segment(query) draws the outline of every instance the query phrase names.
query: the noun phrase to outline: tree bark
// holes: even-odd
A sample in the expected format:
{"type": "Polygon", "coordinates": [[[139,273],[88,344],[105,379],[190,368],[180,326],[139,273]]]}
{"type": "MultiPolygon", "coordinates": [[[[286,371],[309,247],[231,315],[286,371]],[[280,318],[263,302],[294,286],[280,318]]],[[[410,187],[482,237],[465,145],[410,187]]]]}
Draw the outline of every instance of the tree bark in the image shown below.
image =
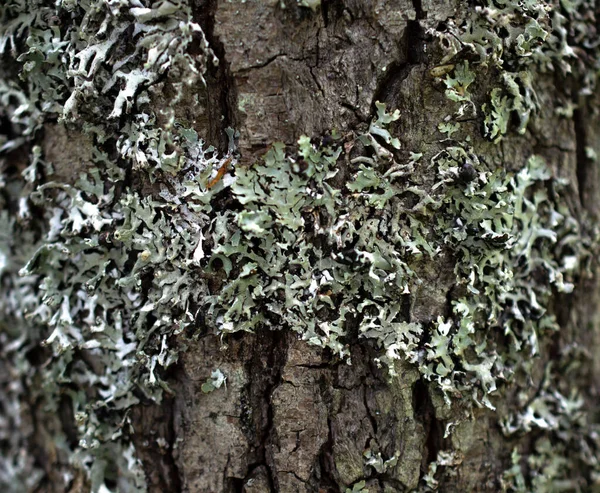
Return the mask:
{"type": "MultiPolygon", "coordinates": [[[[355,137],[367,131],[381,101],[390,112],[399,108],[401,117],[390,125],[390,133],[399,139],[399,150],[391,149],[397,162],[409,162],[411,153],[422,153],[424,163],[464,139],[488,170],[518,172],[533,154],[544,159],[554,178],[568,182],[558,193],[578,225],[587,250],[572,277],[576,287],[572,293],[553,292],[546,310],[555,317],[560,330],[539,335],[539,352],[531,362],[529,374],[508,375],[490,399],[494,409],[474,404],[470,395],[454,395],[447,406],[442,390],[407,359],[394,362],[395,375],[377,362],[383,348],[359,335],[359,320],[347,317],[345,331],[348,359],[307,342],[289,326],[223,335],[199,319],[194,328],[168,337],[168,344],[179,352],[178,360],[161,375],[168,388],[159,399],[141,392],[126,414],[125,434],[142,466],[148,492],[392,492],[415,491],[597,491],[596,441],[599,364],[593,354],[600,341],[598,321],[600,294],[595,258],[599,183],[600,125],[598,93],[582,94],[581,75],[593,70],[583,63],[570,75],[529,66],[537,103],[525,133],[516,132],[518,116],[513,111],[506,135],[497,143],[486,137],[483,107],[502,75],[490,65],[470,60],[477,81],[472,88],[473,113],[460,116],[458,134],[444,136],[438,128],[452,111],[442,70],[452,71],[470,51],[442,64],[445,51],[438,35],[470,18],[477,2],[417,0],[399,2],[340,0],[315,2],[190,0],[191,13],[219,63],[206,63],[205,82],[184,88],[184,96],[172,105],[173,76],[151,82],[149,96],[158,121],[168,108],[177,122],[185,122],[224,155],[232,148],[226,129],[236,129],[236,167],[251,169],[277,141],[292,151],[303,134],[319,145],[335,128],[348,146],[337,163],[340,189],[357,170],[352,161],[361,145],[355,137]],[[501,425],[554,391],[567,396],[570,387],[578,389],[577,418],[563,426],[509,432],[501,425]],[[226,377],[225,385],[207,393],[204,386],[216,368],[226,377]],[[522,490],[509,471],[517,467],[524,478],[522,490]],[[588,448],[571,461],[569,447],[588,448]],[[540,451],[546,439],[556,454],[540,451]]],[[[62,400],[49,407],[37,389],[44,387],[42,368],[52,359],[51,350],[38,339],[28,343],[26,352],[31,371],[22,377],[10,349],[12,312],[5,307],[2,405],[10,423],[2,425],[2,446],[5,454],[22,453],[21,475],[38,470],[30,491],[90,491],[96,487],[88,472],[69,463],[52,437],[61,434],[73,452],[82,438],[71,403],[78,384],[64,384],[62,400]],[[6,409],[16,400],[23,406],[15,416],[6,409]]],[[[52,163],[54,172],[31,187],[50,181],[74,185],[78,174],[91,168],[95,144],[83,129],[84,117],[66,125],[51,116],[16,149],[8,149],[2,158],[5,181],[28,191],[22,173],[39,147],[42,159],[52,163]]],[[[456,258],[439,254],[414,267],[420,284],[403,296],[404,322],[428,326],[440,318],[457,320],[452,303],[464,295],[455,273],[456,258]]],[[[114,152],[108,157],[128,171],[122,187],[149,196],[157,195],[160,186],[114,152]]],[[[429,190],[436,181],[434,167],[422,166],[410,179],[429,190]]],[[[14,114],[4,109],[2,133],[13,139],[18,130],[14,114]]],[[[80,348],[69,365],[94,365],[94,358],[80,348]]],[[[9,217],[18,217],[13,190],[3,191],[9,217]]],[[[226,193],[213,201],[214,208],[238,210],[226,193]]],[[[509,352],[511,340],[499,333],[486,340],[509,352]]],[[[219,292],[226,280],[211,277],[207,297],[219,292]]],[[[120,127],[134,120],[135,104],[120,117],[120,127]]],[[[15,79],[7,63],[1,74],[6,81],[15,79]]],[[[186,49],[193,54],[202,51],[197,39],[186,49]]],[[[14,456],[3,466],[2,479],[7,479],[14,456]]],[[[106,487],[119,491],[119,474],[106,487]]],[[[18,283],[5,280],[7,293],[18,283]]]]}

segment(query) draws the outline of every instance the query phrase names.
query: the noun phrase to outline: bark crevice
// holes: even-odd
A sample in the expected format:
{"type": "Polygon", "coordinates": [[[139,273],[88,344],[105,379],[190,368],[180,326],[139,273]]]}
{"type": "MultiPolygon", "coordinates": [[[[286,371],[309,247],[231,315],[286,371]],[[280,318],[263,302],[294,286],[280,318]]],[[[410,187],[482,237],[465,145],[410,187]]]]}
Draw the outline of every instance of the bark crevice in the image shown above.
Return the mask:
{"type": "Polygon", "coordinates": [[[335,441],[334,432],[331,418],[328,418],[328,438],[321,448],[319,455],[320,476],[319,481],[319,487],[321,491],[325,491],[328,493],[336,493],[341,492],[336,475],[334,455],[333,449],[335,441]]]}
{"type": "Polygon", "coordinates": [[[576,152],[576,173],[578,185],[579,198],[582,207],[586,209],[587,196],[586,187],[588,176],[588,159],[586,153],[587,142],[585,118],[585,109],[584,102],[580,100],[580,103],[573,113],[573,120],[575,136],[576,152]]]}
{"type": "Polygon", "coordinates": [[[182,486],[179,469],[175,458],[177,437],[175,429],[175,398],[164,396],[160,404],[149,401],[142,402],[133,409],[131,419],[134,424],[135,433],[132,437],[137,452],[143,464],[150,493],[167,491],[177,493],[182,492],[182,486]]]}
{"type": "Polygon", "coordinates": [[[248,397],[249,405],[252,415],[251,419],[253,432],[250,433],[249,440],[252,445],[252,453],[253,459],[247,470],[244,480],[245,485],[257,471],[263,473],[266,478],[270,491],[276,491],[276,473],[272,458],[269,453],[269,448],[273,446],[275,439],[274,409],[272,401],[273,393],[283,382],[283,372],[287,359],[287,342],[284,332],[278,332],[264,333],[257,337],[253,350],[253,357],[248,363],[246,370],[250,380],[245,392],[248,397]]]}
{"type": "Polygon", "coordinates": [[[231,72],[229,64],[225,56],[225,46],[215,33],[215,16],[218,5],[218,0],[195,0],[192,4],[193,18],[201,27],[208,43],[219,61],[218,65],[209,64],[206,76],[206,89],[208,94],[207,103],[207,109],[209,116],[209,142],[219,147],[220,151],[227,152],[229,145],[226,129],[238,127],[237,109],[237,95],[235,78],[231,72]]]}
{"type": "Polygon", "coordinates": [[[444,429],[442,421],[437,419],[435,410],[427,383],[421,378],[414,383],[412,391],[413,402],[412,404],[417,420],[421,422],[425,433],[425,437],[422,469],[421,474],[421,478],[428,470],[429,464],[437,460],[438,454],[443,448],[443,441],[444,429]]]}
{"type": "Polygon", "coordinates": [[[425,35],[419,19],[422,19],[424,15],[419,0],[413,0],[415,9],[417,16],[417,20],[409,20],[402,41],[403,51],[402,58],[391,63],[386,69],[385,74],[378,83],[377,88],[374,93],[371,106],[375,110],[374,103],[378,101],[383,102],[393,101],[396,94],[400,92],[400,88],[403,83],[409,76],[412,69],[424,62],[425,57],[424,46],[425,35]]]}

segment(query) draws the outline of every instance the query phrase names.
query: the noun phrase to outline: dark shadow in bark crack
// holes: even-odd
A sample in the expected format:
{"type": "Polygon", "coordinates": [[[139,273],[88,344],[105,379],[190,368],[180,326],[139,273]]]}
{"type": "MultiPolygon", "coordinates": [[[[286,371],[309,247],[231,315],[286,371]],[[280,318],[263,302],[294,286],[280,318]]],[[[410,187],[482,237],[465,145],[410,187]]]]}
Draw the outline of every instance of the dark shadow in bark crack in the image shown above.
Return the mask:
{"type": "MultiPolygon", "coordinates": [[[[239,124],[236,111],[237,105],[237,93],[234,78],[231,73],[229,65],[225,57],[225,50],[223,44],[214,33],[215,17],[218,2],[214,0],[194,0],[192,4],[193,19],[201,26],[209,45],[213,50],[219,61],[218,67],[211,63],[208,67],[206,77],[208,95],[207,104],[209,117],[208,121],[214,123],[210,125],[208,138],[208,142],[216,146],[222,152],[227,152],[229,143],[225,130],[229,128],[237,128],[239,124]]],[[[199,45],[195,48],[199,50],[199,45]]]]}
{"type": "Polygon", "coordinates": [[[136,448],[137,453],[144,466],[149,493],[161,493],[167,491],[173,493],[181,492],[182,488],[178,469],[173,455],[176,438],[174,428],[174,398],[165,395],[160,405],[150,401],[142,402],[132,409],[131,419],[134,424],[135,433],[131,437],[136,448]]]}
{"type": "Polygon", "coordinates": [[[244,483],[248,481],[259,469],[265,473],[270,491],[276,491],[275,476],[270,458],[268,454],[268,448],[272,442],[274,429],[273,420],[272,395],[282,382],[282,372],[287,359],[287,347],[286,332],[280,331],[262,331],[257,334],[252,352],[252,356],[248,361],[246,368],[250,382],[243,397],[245,401],[242,418],[244,423],[244,431],[251,446],[250,454],[252,458],[248,467],[244,483]]]}
{"type": "Polygon", "coordinates": [[[420,420],[425,430],[426,440],[425,442],[426,452],[423,457],[424,461],[422,468],[422,475],[428,471],[429,464],[436,461],[439,451],[443,449],[443,440],[444,430],[443,423],[435,417],[435,409],[433,405],[427,383],[422,378],[413,384],[413,408],[415,412],[415,416],[420,420]]]}

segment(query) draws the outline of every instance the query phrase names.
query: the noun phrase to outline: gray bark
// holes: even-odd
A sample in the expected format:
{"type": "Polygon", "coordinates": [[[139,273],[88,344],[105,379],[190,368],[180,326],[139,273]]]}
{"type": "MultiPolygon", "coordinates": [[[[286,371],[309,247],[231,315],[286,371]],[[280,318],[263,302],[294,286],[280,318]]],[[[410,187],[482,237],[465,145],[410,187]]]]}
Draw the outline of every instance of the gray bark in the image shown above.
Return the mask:
{"type": "MultiPolygon", "coordinates": [[[[379,349],[357,337],[350,342],[352,364],[298,339],[297,334],[281,330],[223,336],[204,332],[194,340],[173,340],[184,349],[166,379],[174,393],[165,395],[161,403],[142,401],[129,414],[134,431],[131,437],[145,471],[150,492],[246,492],[343,492],[364,479],[369,492],[404,492],[423,487],[423,477],[442,452],[455,452],[456,463],[438,468],[439,492],[501,491],[503,473],[511,467],[511,454],[515,446],[525,458],[534,453],[536,434],[506,438],[498,421],[523,406],[522,391],[532,400],[543,382],[546,367],[575,345],[590,352],[578,374],[589,427],[596,417],[600,363],[592,355],[600,340],[598,325],[600,286],[597,277],[581,275],[574,294],[556,294],[549,310],[556,315],[561,331],[543,339],[531,379],[503,386],[493,401],[498,410],[474,408],[458,400],[446,408],[441,393],[408,362],[398,363],[396,378],[374,363],[379,349]],[[387,458],[397,454],[398,464],[381,473],[365,464],[364,450],[375,450],[387,458]],[[204,394],[200,388],[215,367],[227,375],[226,389],[204,394]],[[450,423],[457,423],[448,436],[445,431],[450,423]]],[[[365,132],[378,100],[402,112],[393,132],[401,141],[401,155],[419,151],[429,158],[445,148],[437,127],[449,110],[442,83],[430,73],[441,59],[442,51],[431,33],[452,18],[460,20],[472,9],[468,2],[323,0],[316,10],[277,0],[263,1],[194,0],[193,13],[220,62],[207,68],[206,85],[190,88],[190,98],[173,107],[177,119],[191,122],[200,135],[225,153],[228,144],[225,128],[239,129],[238,149],[242,165],[251,166],[273,142],[280,141],[292,148],[301,135],[320,138],[337,128],[343,136],[365,132]],[[200,105],[191,103],[198,94],[200,105]]],[[[496,145],[482,137],[480,116],[464,120],[461,131],[490,168],[514,169],[533,154],[543,156],[556,176],[570,180],[564,196],[574,216],[594,222],[600,213],[598,164],[590,158],[589,148],[600,154],[598,94],[580,98],[569,80],[555,74],[535,78],[539,110],[523,136],[513,132],[496,145]],[[579,105],[572,116],[559,116],[555,110],[570,101],[579,105]]],[[[57,461],[47,434],[56,426],[76,441],[68,404],[52,422],[36,402],[28,402],[20,432],[28,436],[28,452],[48,476],[39,491],[89,492],[89,484],[79,471],[67,484],[52,471],[57,461]]],[[[452,261],[442,257],[430,261],[418,274],[424,283],[406,299],[407,321],[425,323],[451,314],[450,302],[456,290],[452,261]]],[[[73,182],[72,155],[84,166],[87,161],[85,138],[76,130],[48,122],[39,140],[47,160],[54,162],[56,181],[73,182]]],[[[494,74],[474,66],[479,79],[473,94],[478,106],[486,100],[494,74]]],[[[596,491],[584,463],[573,479],[583,491],[596,491]]],[[[168,104],[168,84],[153,93],[155,108],[168,104]]],[[[15,152],[8,157],[11,166],[24,169],[15,152]]],[[[152,191],[152,185],[141,181],[137,190],[152,191]]],[[[434,177],[424,175],[422,181],[431,184],[434,177]]],[[[340,180],[351,171],[341,168],[340,180]]]]}
{"type": "MultiPolygon", "coordinates": [[[[441,412],[440,398],[410,365],[403,365],[399,377],[389,382],[384,372],[373,365],[374,352],[359,342],[352,346],[352,366],[333,360],[326,352],[307,346],[288,333],[246,335],[226,341],[225,352],[217,336],[207,336],[186,351],[174,380],[178,389],[172,403],[173,437],[180,437],[169,474],[179,477],[183,491],[309,492],[340,491],[366,477],[369,491],[402,491],[414,489],[439,451],[457,451],[462,459],[451,475],[443,476],[439,491],[499,491],[502,472],[510,467],[510,454],[517,441],[503,437],[498,424],[498,415],[506,414],[516,405],[514,391],[508,388],[497,402],[501,413],[477,409],[464,418],[449,438],[444,438],[446,424],[465,414],[460,403],[450,412],[441,412]],[[389,456],[400,450],[398,467],[381,476],[364,468],[363,450],[374,446],[389,456]],[[218,366],[229,376],[227,392],[204,395],[199,389],[207,374],[218,366]]],[[[429,73],[440,57],[427,30],[470,7],[460,3],[324,2],[317,13],[291,6],[283,10],[276,2],[210,2],[210,41],[218,47],[221,64],[215,79],[227,83],[208,87],[208,100],[221,102],[222,125],[239,128],[242,160],[250,164],[273,140],[292,145],[300,135],[321,136],[334,127],[348,133],[365,127],[377,100],[402,111],[397,131],[403,149],[418,150],[431,155],[442,148],[436,126],[445,115],[447,103],[439,83],[429,73]]],[[[480,138],[480,120],[465,122],[479,149],[496,166],[511,166],[534,153],[544,156],[559,175],[572,183],[568,199],[576,211],[585,210],[597,218],[597,167],[581,154],[584,147],[598,148],[595,102],[586,98],[571,120],[556,116],[555,107],[570,93],[558,76],[539,81],[540,113],[525,136],[512,135],[496,146],[480,138]]],[[[593,347],[598,282],[587,278],[575,295],[564,295],[554,307],[561,324],[561,332],[547,342],[537,364],[539,372],[570,343],[593,347]]],[[[411,321],[430,321],[448,312],[447,299],[453,287],[452,267],[440,262],[423,272],[423,289],[411,298],[411,321]]],[[[593,368],[586,369],[590,407],[597,392],[593,368]]],[[[526,454],[529,439],[520,442],[526,454]]],[[[477,93],[483,98],[485,85],[477,93]]]]}

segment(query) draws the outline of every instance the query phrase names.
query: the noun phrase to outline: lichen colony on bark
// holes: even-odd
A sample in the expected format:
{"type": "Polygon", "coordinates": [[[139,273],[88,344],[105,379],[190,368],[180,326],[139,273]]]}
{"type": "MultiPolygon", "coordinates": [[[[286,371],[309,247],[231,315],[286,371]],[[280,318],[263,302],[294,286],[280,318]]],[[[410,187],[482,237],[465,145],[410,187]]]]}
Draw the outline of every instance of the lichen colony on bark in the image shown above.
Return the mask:
{"type": "Polygon", "coordinates": [[[483,2],[283,1],[10,0],[0,7],[0,145],[2,173],[0,257],[3,365],[0,482],[6,491],[475,491],[592,491],[599,481],[598,432],[594,410],[596,370],[587,347],[596,340],[597,172],[597,73],[600,66],[593,7],[586,2],[522,1],[483,2]]]}

